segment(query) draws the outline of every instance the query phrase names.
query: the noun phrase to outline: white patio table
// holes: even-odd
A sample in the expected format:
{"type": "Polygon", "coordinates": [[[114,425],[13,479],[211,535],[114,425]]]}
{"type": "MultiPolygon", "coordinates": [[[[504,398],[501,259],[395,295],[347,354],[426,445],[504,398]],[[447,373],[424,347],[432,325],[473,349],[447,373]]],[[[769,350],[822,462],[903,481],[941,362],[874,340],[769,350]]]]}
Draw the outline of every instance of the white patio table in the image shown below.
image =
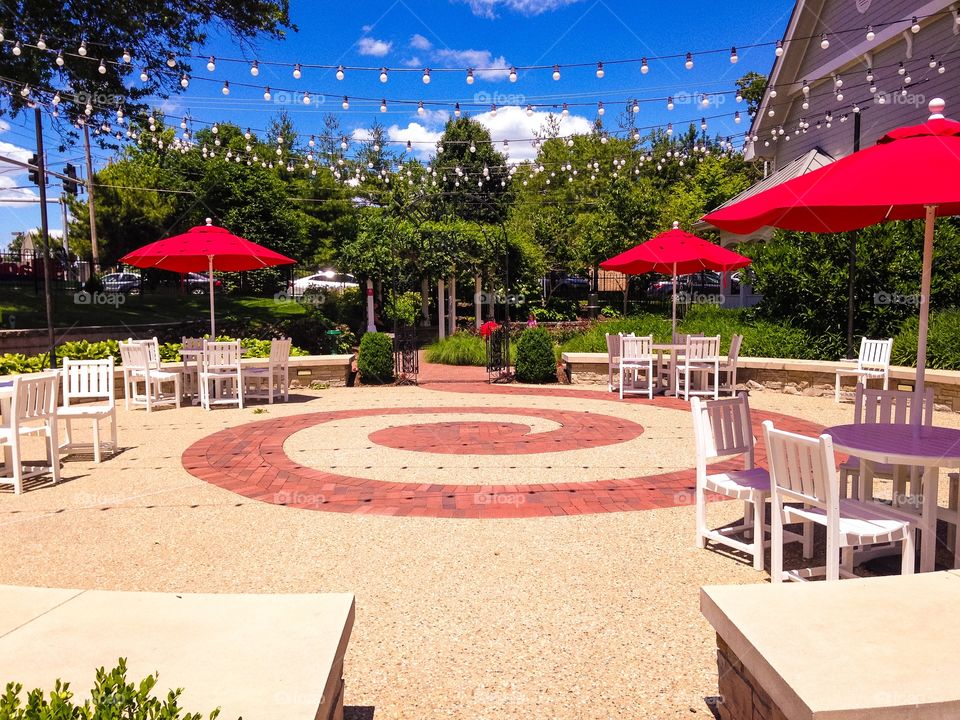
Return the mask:
{"type": "Polygon", "coordinates": [[[651,347],[654,352],[658,354],[657,365],[658,377],[662,377],[661,371],[665,364],[668,368],[668,380],[665,388],[657,388],[664,390],[665,394],[671,395],[675,394],[675,375],[677,359],[686,349],[686,344],[660,343],[654,343],[651,347]],[[668,354],[668,358],[664,359],[664,354],[668,354]]]}
{"type": "Polygon", "coordinates": [[[877,423],[873,424],[850,424],[831,427],[823,431],[833,437],[834,450],[861,458],[859,482],[859,497],[864,500],[872,497],[873,463],[923,467],[921,492],[922,498],[920,524],[922,532],[920,556],[920,572],[934,571],[935,561],[939,467],[960,467],[960,430],[933,426],[917,426],[906,424],[877,423]]]}

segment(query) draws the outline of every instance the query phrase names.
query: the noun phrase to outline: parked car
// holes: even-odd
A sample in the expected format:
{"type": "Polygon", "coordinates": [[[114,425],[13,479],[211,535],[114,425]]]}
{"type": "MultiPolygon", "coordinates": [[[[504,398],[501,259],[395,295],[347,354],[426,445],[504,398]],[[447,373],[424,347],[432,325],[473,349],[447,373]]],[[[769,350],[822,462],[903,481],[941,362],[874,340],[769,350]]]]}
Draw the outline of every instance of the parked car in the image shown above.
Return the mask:
{"type": "MultiPolygon", "coordinates": [[[[209,276],[205,273],[190,272],[183,275],[183,287],[193,294],[198,295],[207,293],[209,289],[209,276]]],[[[218,279],[214,278],[214,286],[215,292],[221,288],[222,282],[218,279]]]]}
{"type": "Polygon", "coordinates": [[[296,280],[293,284],[294,293],[298,295],[312,289],[343,290],[349,288],[359,288],[359,284],[354,276],[350,274],[337,272],[333,270],[327,270],[296,280]]]}
{"type": "MultiPolygon", "coordinates": [[[[709,270],[705,270],[692,275],[678,276],[677,281],[677,291],[697,295],[721,295],[721,273],[709,270]]],[[[653,282],[647,287],[647,297],[658,299],[669,298],[673,290],[673,280],[670,276],[653,282]]],[[[736,273],[730,277],[729,293],[736,293],[739,288],[739,280],[736,273]]]]}
{"type": "Polygon", "coordinates": [[[124,294],[137,293],[141,292],[141,279],[139,275],[127,272],[120,272],[118,273],[111,273],[103,275],[101,279],[105,292],[124,293],[124,294]]]}

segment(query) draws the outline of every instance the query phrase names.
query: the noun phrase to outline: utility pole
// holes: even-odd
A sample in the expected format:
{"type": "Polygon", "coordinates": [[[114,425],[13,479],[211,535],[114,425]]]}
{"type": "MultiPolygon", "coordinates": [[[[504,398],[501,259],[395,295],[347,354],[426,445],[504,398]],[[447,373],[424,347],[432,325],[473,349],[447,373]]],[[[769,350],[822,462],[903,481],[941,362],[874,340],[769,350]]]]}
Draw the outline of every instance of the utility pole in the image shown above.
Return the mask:
{"type": "Polygon", "coordinates": [[[85,149],[86,170],[87,178],[86,186],[89,217],[92,260],[94,274],[99,273],[100,269],[98,245],[96,228],[94,198],[93,177],[93,169],[88,125],[84,122],[83,126],[85,149]]]}
{"type": "Polygon", "coordinates": [[[46,191],[46,179],[43,140],[41,110],[38,105],[35,109],[35,122],[37,149],[36,158],[36,179],[38,186],[40,201],[41,223],[41,239],[43,251],[44,285],[49,352],[49,364],[51,369],[56,368],[55,341],[53,319],[53,304],[49,247],[49,236],[46,191]]]}

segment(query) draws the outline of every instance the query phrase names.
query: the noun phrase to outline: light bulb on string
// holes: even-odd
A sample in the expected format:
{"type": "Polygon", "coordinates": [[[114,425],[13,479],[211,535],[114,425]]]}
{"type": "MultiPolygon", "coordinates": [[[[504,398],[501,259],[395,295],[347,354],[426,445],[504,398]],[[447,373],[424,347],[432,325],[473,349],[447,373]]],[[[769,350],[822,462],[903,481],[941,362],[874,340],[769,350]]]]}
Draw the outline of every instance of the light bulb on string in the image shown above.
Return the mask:
{"type": "Polygon", "coordinates": [[[492,117],[496,117],[497,115],[497,108],[496,104],[492,104],[490,112],[492,117]]]}
{"type": "Polygon", "coordinates": [[[872,83],[873,82],[875,77],[871,66],[867,71],[866,78],[866,79],[868,83],[872,83]]]}
{"type": "Polygon", "coordinates": [[[459,102],[457,102],[456,104],[455,102],[454,114],[457,118],[461,117],[461,110],[459,102]]]}
{"type": "Polygon", "coordinates": [[[260,71],[259,68],[259,64],[257,60],[253,60],[250,67],[250,72],[251,76],[256,77],[258,76],[260,71]]]}
{"type": "Polygon", "coordinates": [[[344,110],[348,110],[350,106],[349,102],[349,98],[345,95],[342,102],[342,107],[344,110]]]}
{"type": "Polygon", "coordinates": [[[743,99],[742,91],[738,89],[736,92],[735,101],[738,103],[742,103],[743,99]]]}
{"type": "Polygon", "coordinates": [[[901,61],[898,65],[898,74],[903,77],[906,73],[906,69],[903,62],[901,61]]]}
{"type": "Polygon", "coordinates": [[[294,78],[298,80],[301,79],[302,75],[301,65],[298,62],[294,67],[292,74],[294,78]]]}
{"type": "Polygon", "coordinates": [[[526,108],[526,113],[528,117],[533,115],[534,111],[533,106],[529,104],[528,104],[526,108]]]}
{"type": "Polygon", "coordinates": [[[339,65],[336,72],[336,77],[338,81],[342,81],[344,78],[345,74],[343,65],[339,65]]]}
{"type": "Polygon", "coordinates": [[[21,43],[18,39],[14,45],[12,49],[12,54],[19,57],[22,52],[21,43]]]}
{"type": "Polygon", "coordinates": [[[838,90],[835,97],[837,102],[842,102],[844,98],[843,92],[838,90]]]}
{"type": "Polygon", "coordinates": [[[945,66],[944,66],[942,61],[939,61],[937,67],[937,71],[940,75],[945,73],[945,66]]]}
{"type": "Polygon", "coordinates": [[[596,77],[601,80],[605,74],[604,67],[602,62],[597,62],[596,77]]]}
{"type": "Polygon", "coordinates": [[[873,42],[875,38],[875,33],[872,25],[869,25],[867,30],[866,37],[867,42],[873,42]]]}
{"type": "Polygon", "coordinates": [[[180,84],[182,88],[186,89],[189,85],[189,78],[187,74],[185,73],[184,72],[180,80],[180,84]]]}
{"type": "Polygon", "coordinates": [[[61,97],[58,90],[54,95],[51,102],[55,107],[59,104],[61,100],[61,97]]]}
{"type": "Polygon", "coordinates": [[[386,67],[381,67],[379,78],[381,83],[388,83],[388,71],[386,67]]]}
{"type": "Polygon", "coordinates": [[[647,58],[641,58],[641,64],[640,71],[642,74],[646,74],[649,72],[649,68],[647,58]]]}
{"type": "Polygon", "coordinates": [[[422,79],[423,84],[429,84],[431,81],[431,72],[429,68],[425,68],[423,72],[422,79]]]}
{"type": "Polygon", "coordinates": [[[640,112],[640,107],[638,101],[635,99],[632,104],[631,109],[632,113],[636,114],[640,112]]]}
{"type": "Polygon", "coordinates": [[[820,47],[825,50],[830,47],[830,43],[828,38],[825,33],[821,35],[820,47]]]}
{"type": "Polygon", "coordinates": [[[933,70],[936,66],[936,61],[935,56],[931,55],[929,60],[928,65],[933,70]]]}
{"type": "Polygon", "coordinates": [[[36,47],[40,50],[46,50],[47,46],[45,40],[44,34],[42,32],[37,40],[36,47]]]}
{"type": "Polygon", "coordinates": [[[225,81],[223,86],[221,90],[222,94],[226,96],[229,95],[230,91],[229,81],[225,81]]]}
{"type": "Polygon", "coordinates": [[[730,61],[732,64],[736,64],[739,59],[736,47],[735,46],[731,48],[730,61]]]}
{"type": "Polygon", "coordinates": [[[513,83],[517,82],[518,77],[516,68],[511,66],[508,77],[510,82],[513,83]]]}
{"type": "Polygon", "coordinates": [[[559,81],[561,77],[561,75],[560,70],[558,65],[554,65],[553,70],[552,77],[554,81],[559,81]]]}
{"type": "Polygon", "coordinates": [[[147,82],[149,78],[146,70],[145,68],[141,70],[139,77],[142,82],[147,82]]]}
{"type": "Polygon", "coordinates": [[[308,106],[311,102],[311,98],[309,92],[305,91],[303,95],[303,103],[308,106]]]}
{"type": "Polygon", "coordinates": [[[694,62],[692,53],[688,52],[686,55],[686,59],[684,65],[687,70],[691,70],[694,66],[694,62]]]}
{"type": "Polygon", "coordinates": [[[738,124],[741,122],[741,116],[739,111],[736,111],[734,117],[734,122],[738,124]]]}
{"type": "Polygon", "coordinates": [[[602,101],[599,101],[598,104],[597,112],[598,116],[602,116],[605,114],[605,110],[604,105],[602,101]]]}
{"type": "Polygon", "coordinates": [[[206,66],[208,71],[213,72],[216,70],[216,66],[215,57],[211,56],[210,57],[206,66]]]}
{"type": "Polygon", "coordinates": [[[911,28],[911,32],[915,34],[919,33],[920,29],[921,29],[919,23],[917,16],[913,16],[911,28]]]}
{"type": "Polygon", "coordinates": [[[474,72],[471,68],[467,70],[466,79],[466,83],[470,85],[474,84],[474,72]]]}
{"type": "Polygon", "coordinates": [[[569,115],[568,103],[563,103],[562,109],[562,113],[561,113],[563,117],[568,117],[569,115]]]}
{"type": "Polygon", "coordinates": [[[381,100],[380,111],[382,113],[386,113],[387,111],[387,104],[385,99],[381,100]]]}
{"type": "Polygon", "coordinates": [[[60,50],[57,55],[55,59],[55,62],[57,66],[62,67],[64,64],[64,59],[62,50],[60,50]]]}
{"type": "Polygon", "coordinates": [[[702,94],[700,99],[700,103],[702,107],[708,107],[710,103],[710,99],[709,98],[706,94],[702,94]]]}
{"type": "Polygon", "coordinates": [[[418,115],[422,116],[425,114],[425,110],[423,101],[419,101],[417,111],[418,115]]]}
{"type": "Polygon", "coordinates": [[[701,118],[701,122],[700,124],[701,130],[706,130],[707,128],[707,123],[705,118],[701,118]]]}
{"type": "Polygon", "coordinates": [[[804,95],[808,95],[810,91],[810,88],[809,84],[807,80],[803,80],[801,90],[804,95]]]}
{"type": "Polygon", "coordinates": [[[87,56],[87,43],[85,39],[80,42],[78,49],[78,54],[82,56],[87,56]]]}
{"type": "Polygon", "coordinates": [[[783,40],[777,40],[775,50],[775,57],[781,57],[784,52],[783,40]]]}
{"type": "Polygon", "coordinates": [[[263,95],[264,100],[269,102],[271,100],[272,96],[271,91],[269,86],[266,86],[263,95]]]}
{"type": "Polygon", "coordinates": [[[173,68],[176,66],[176,58],[172,52],[168,52],[167,56],[166,63],[168,67],[173,68]]]}

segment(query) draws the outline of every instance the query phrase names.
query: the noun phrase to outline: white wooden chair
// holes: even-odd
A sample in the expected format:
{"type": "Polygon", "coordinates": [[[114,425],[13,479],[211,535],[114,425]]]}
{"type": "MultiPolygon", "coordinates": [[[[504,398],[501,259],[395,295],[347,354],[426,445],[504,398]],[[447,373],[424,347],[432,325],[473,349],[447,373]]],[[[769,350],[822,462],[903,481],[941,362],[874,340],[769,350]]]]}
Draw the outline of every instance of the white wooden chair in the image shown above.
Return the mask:
{"type": "Polygon", "coordinates": [[[883,390],[888,390],[890,360],[893,342],[893,338],[885,340],[862,338],[858,357],[855,364],[850,367],[838,368],[836,372],[835,389],[835,402],[839,402],[841,394],[841,378],[845,376],[856,376],[859,382],[865,383],[870,378],[883,378],[883,390]]]}
{"type": "Polygon", "coordinates": [[[741,344],[742,345],[743,335],[732,335],[730,346],[726,360],[721,359],[719,366],[720,378],[718,381],[718,392],[729,391],[731,396],[737,395],[737,366],[741,344]]]}
{"type": "Polygon", "coordinates": [[[111,452],[117,452],[117,432],[114,369],[113,356],[100,360],[79,360],[63,359],[63,404],[58,410],[58,416],[65,423],[65,441],[59,448],[62,453],[92,449],[95,463],[101,463],[101,453],[104,446],[111,452]],[[93,439],[91,444],[73,443],[72,424],[73,420],[90,421],[92,425],[93,439]],[[100,438],[100,420],[109,420],[111,430],[110,441],[103,443],[100,438]]]}
{"type": "Polygon", "coordinates": [[[655,360],[652,348],[653,340],[652,336],[636,337],[638,336],[620,336],[621,352],[619,367],[619,387],[620,399],[623,399],[625,393],[644,393],[652,400],[655,381],[654,366],[655,360]],[[630,387],[626,389],[627,375],[629,375],[630,387]]]}
{"type": "Polygon", "coordinates": [[[199,404],[199,375],[204,338],[195,338],[181,337],[181,349],[189,353],[182,356],[182,371],[183,393],[190,398],[194,405],[199,404]]]}
{"type": "Polygon", "coordinates": [[[240,341],[220,342],[204,341],[202,363],[199,379],[201,406],[208,410],[212,410],[212,405],[221,405],[236,404],[242,410],[244,406],[243,383],[241,364],[242,350],[240,341]],[[211,396],[211,385],[213,392],[211,396]]]}
{"type": "MultiPolygon", "coordinates": [[[[704,401],[697,397],[691,399],[691,403],[696,451],[696,547],[704,548],[707,540],[733,548],[751,556],[755,570],[764,570],[765,533],[769,528],[765,521],[765,505],[770,496],[770,479],[766,469],[755,466],[755,451],[748,398],[746,393],[740,393],[737,397],[704,401]],[[706,522],[706,496],[708,492],[744,502],[743,519],[734,525],[714,530],[709,529],[706,522]],[[743,470],[708,473],[707,463],[721,458],[732,459],[743,456],[743,470]],[[744,535],[744,540],[735,539],[735,535],[744,535]]],[[[804,547],[809,556],[812,552],[812,542],[808,540],[804,547]]]]}
{"type": "Polygon", "coordinates": [[[270,354],[267,367],[248,367],[242,369],[245,399],[267,399],[269,404],[273,403],[275,397],[282,397],[285,403],[288,399],[289,379],[289,359],[292,342],[290,338],[277,339],[273,338],[271,342],[270,354]]]}
{"type": "Polygon", "coordinates": [[[0,476],[0,483],[13,485],[15,495],[23,492],[23,480],[50,473],[53,485],[60,481],[60,470],[57,429],[57,405],[60,379],[58,372],[14,376],[9,418],[4,418],[4,425],[0,426],[0,447],[6,446],[10,448],[11,468],[7,468],[8,475],[0,476]],[[38,466],[24,466],[23,461],[21,442],[24,435],[43,435],[46,439],[46,464],[38,466]]]}
{"type": "MultiPolygon", "coordinates": [[[[883,423],[910,424],[914,391],[882,390],[867,389],[859,382],[855,389],[854,424],[868,424],[883,423]]],[[[908,468],[886,464],[873,464],[873,476],[888,479],[893,482],[893,502],[906,494],[906,475],[910,476],[911,483],[910,493],[915,496],[919,495],[919,490],[922,468],[908,468]]],[[[847,497],[848,482],[851,489],[849,495],[855,499],[871,500],[872,496],[860,498],[859,485],[860,458],[851,456],[838,467],[841,497],[847,497]]],[[[933,425],[934,388],[926,388],[921,415],[923,426],[933,425]]]]}
{"type": "Polygon", "coordinates": [[[619,369],[621,350],[621,334],[611,334],[607,333],[605,336],[608,355],[608,391],[612,392],[614,388],[614,377],[619,378],[620,369],[619,369]]]}
{"type": "Polygon", "coordinates": [[[155,405],[172,404],[179,408],[181,403],[181,376],[179,371],[159,370],[159,353],[153,361],[150,341],[119,342],[123,374],[125,409],[130,409],[131,404],[144,406],[149,413],[155,405]],[[174,392],[170,395],[163,392],[163,384],[174,383],[174,392]],[[144,387],[144,394],[139,394],[138,389],[141,383],[144,387]]]}
{"type": "Polygon", "coordinates": [[[842,577],[853,577],[854,547],[895,542],[902,542],[902,574],[912,574],[914,569],[916,515],[881,504],[841,498],[832,441],[829,435],[812,438],[775,429],[770,420],[763,422],[764,435],[771,480],[772,517],[771,580],[776,584],[786,579],[802,581],[822,575],[828,580],[836,580],[842,577]],[[793,522],[812,522],[826,527],[826,566],[783,572],[784,525],[793,522]]]}
{"type": "Polygon", "coordinates": [[[716,400],[719,396],[719,383],[718,379],[720,360],[719,353],[720,335],[712,337],[700,337],[688,336],[686,343],[686,347],[683,358],[677,361],[675,373],[676,377],[674,386],[678,397],[682,389],[684,400],[689,400],[690,395],[698,395],[711,396],[716,400]],[[703,378],[703,389],[695,390],[691,387],[691,375],[698,374],[703,378]],[[714,380],[710,382],[711,373],[714,380]]]}

